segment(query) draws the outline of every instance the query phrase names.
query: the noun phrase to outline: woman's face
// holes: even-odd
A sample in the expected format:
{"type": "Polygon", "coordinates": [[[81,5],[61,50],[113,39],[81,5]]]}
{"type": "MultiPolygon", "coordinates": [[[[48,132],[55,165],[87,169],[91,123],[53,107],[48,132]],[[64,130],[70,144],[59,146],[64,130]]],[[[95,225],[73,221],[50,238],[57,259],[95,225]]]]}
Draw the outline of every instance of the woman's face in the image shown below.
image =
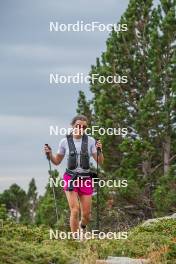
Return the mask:
{"type": "Polygon", "coordinates": [[[83,135],[84,132],[87,127],[87,122],[86,121],[78,120],[77,120],[73,126],[73,134],[76,135],[83,135]]]}

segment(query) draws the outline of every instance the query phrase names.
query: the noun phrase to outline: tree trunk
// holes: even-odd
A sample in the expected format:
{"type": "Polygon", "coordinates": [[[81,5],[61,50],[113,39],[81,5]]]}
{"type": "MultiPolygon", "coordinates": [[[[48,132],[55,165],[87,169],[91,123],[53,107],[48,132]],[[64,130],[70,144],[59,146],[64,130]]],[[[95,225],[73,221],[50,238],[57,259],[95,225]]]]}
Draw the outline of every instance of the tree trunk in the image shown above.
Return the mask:
{"type": "Polygon", "coordinates": [[[171,138],[170,136],[166,136],[164,141],[163,144],[163,154],[164,158],[163,156],[164,160],[164,175],[167,174],[170,167],[170,160],[171,144],[171,138]]]}
{"type": "Polygon", "coordinates": [[[35,202],[33,201],[32,205],[31,216],[32,224],[34,224],[35,220],[35,202]]]}
{"type": "Polygon", "coordinates": [[[146,150],[143,154],[144,161],[142,163],[142,171],[144,175],[144,177],[146,177],[151,174],[151,161],[149,157],[149,155],[147,151],[146,150]]]}

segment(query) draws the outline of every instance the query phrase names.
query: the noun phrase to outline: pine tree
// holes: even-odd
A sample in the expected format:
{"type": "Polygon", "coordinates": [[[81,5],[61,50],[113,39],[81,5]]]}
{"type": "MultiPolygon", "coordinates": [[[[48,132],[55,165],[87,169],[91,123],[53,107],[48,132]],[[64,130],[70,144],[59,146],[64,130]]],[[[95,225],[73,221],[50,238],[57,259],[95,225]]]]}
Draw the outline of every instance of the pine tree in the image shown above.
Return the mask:
{"type": "Polygon", "coordinates": [[[27,195],[29,203],[30,209],[30,213],[31,223],[33,223],[34,225],[35,219],[35,214],[37,203],[37,189],[36,185],[35,180],[33,177],[31,181],[30,181],[28,190],[27,195]]]}
{"type": "Polygon", "coordinates": [[[163,156],[162,165],[164,174],[168,174],[171,162],[174,158],[174,148],[172,147],[175,136],[176,114],[175,110],[176,106],[176,99],[175,101],[176,93],[175,87],[176,85],[176,67],[175,63],[176,53],[175,45],[176,37],[176,1],[174,0],[168,1],[162,0],[157,10],[159,19],[158,25],[153,32],[151,39],[152,50],[151,55],[151,68],[152,72],[151,77],[151,84],[155,93],[157,105],[158,114],[157,131],[158,137],[160,137],[162,148],[163,156]]]}
{"type": "MultiPolygon", "coordinates": [[[[55,191],[57,206],[59,218],[59,223],[57,223],[55,207],[55,202],[54,200],[52,186],[51,188],[49,182],[45,188],[46,190],[44,194],[44,195],[39,197],[39,201],[37,206],[36,215],[36,224],[43,224],[51,226],[54,226],[56,223],[58,227],[63,227],[65,228],[67,224],[67,216],[68,214],[67,203],[64,192],[62,188],[59,184],[59,182],[58,181],[58,186],[54,187],[55,191]]],[[[57,170],[52,170],[51,172],[52,177],[55,181],[59,176],[59,174],[57,170]]]]}
{"type": "Polygon", "coordinates": [[[94,115],[94,122],[98,125],[105,128],[112,127],[128,127],[128,132],[127,136],[112,136],[106,135],[100,136],[104,146],[105,162],[103,166],[104,171],[108,178],[126,177],[133,186],[134,181],[136,185],[136,189],[140,190],[136,200],[127,192],[123,192],[128,202],[133,203],[143,208],[146,213],[146,217],[150,215],[153,205],[152,194],[153,190],[159,183],[160,177],[167,174],[171,165],[174,161],[176,157],[175,151],[176,141],[175,131],[176,125],[176,80],[176,69],[175,65],[176,59],[175,45],[176,37],[176,4],[175,0],[163,1],[155,8],[152,1],[131,0],[126,11],[119,22],[128,24],[128,31],[116,33],[113,29],[107,41],[107,47],[105,52],[103,52],[101,58],[96,60],[96,65],[91,67],[91,71],[90,75],[95,74],[106,76],[127,76],[128,83],[107,83],[91,82],[90,89],[94,95],[90,107],[94,115]]]}
{"type": "Polygon", "coordinates": [[[13,210],[13,214],[16,221],[16,222],[20,222],[20,221],[24,222],[28,222],[29,220],[29,216],[28,201],[27,196],[25,191],[16,184],[12,184],[9,189],[5,190],[1,195],[0,198],[0,202],[5,204],[8,211],[13,210]]]}
{"type": "Polygon", "coordinates": [[[86,97],[83,91],[79,91],[78,103],[77,112],[79,114],[85,115],[88,119],[89,126],[90,125],[91,125],[93,118],[92,112],[90,108],[91,102],[92,101],[88,101],[87,102],[86,97]]]}

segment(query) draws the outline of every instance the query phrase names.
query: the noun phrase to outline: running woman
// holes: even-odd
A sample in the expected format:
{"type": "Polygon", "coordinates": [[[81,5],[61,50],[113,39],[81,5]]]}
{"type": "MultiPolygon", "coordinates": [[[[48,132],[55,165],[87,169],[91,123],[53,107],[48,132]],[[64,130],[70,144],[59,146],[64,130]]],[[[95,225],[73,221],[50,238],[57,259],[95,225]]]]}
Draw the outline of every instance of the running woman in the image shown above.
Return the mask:
{"type": "Polygon", "coordinates": [[[46,154],[49,154],[51,161],[54,165],[59,165],[62,161],[65,155],[67,159],[67,167],[66,171],[63,176],[65,184],[64,190],[67,198],[70,210],[70,227],[72,232],[77,232],[80,228],[85,230],[87,224],[89,223],[91,214],[91,207],[93,190],[91,174],[90,169],[90,157],[92,156],[94,160],[100,164],[102,164],[104,160],[102,149],[102,144],[98,139],[97,143],[94,138],[90,136],[86,135],[85,130],[86,130],[88,121],[86,116],[82,115],[78,115],[73,118],[71,123],[73,130],[71,134],[60,141],[58,150],[56,155],[53,155],[50,146],[45,146],[44,150],[46,154]],[[75,184],[71,186],[70,182],[71,182],[76,173],[83,176],[81,179],[79,177],[77,180],[79,184],[75,184]],[[79,223],[79,213],[81,209],[81,220],[79,223]],[[85,180],[89,180],[89,184],[84,184],[85,180]],[[97,158],[97,149],[100,150],[97,158]]]}

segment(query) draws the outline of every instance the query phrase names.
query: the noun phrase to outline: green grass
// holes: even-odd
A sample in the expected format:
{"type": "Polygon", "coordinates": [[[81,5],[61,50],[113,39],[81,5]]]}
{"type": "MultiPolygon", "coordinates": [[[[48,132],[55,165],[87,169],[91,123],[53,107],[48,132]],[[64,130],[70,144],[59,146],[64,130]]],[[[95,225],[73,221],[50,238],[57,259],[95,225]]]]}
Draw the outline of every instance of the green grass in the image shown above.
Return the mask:
{"type": "Polygon", "coordinates": [[[82,264],[94,264],[96,259],[103,259],[110,255],[113,256],[125,256],[137,258],[150,258],[153,263],[168,263],[172,264],[176,263],[176,221],[171,219],[167,220],[163,220],[146,227],[139,226],[129,231],[127,240],[94,240],[86,241],[83,243],[67,240],[49,240],[49,228],[42,226],[38,227],[34,226],[28,226],[7,222],[5,223],[3,228],[0,232],[0,264],[30,264],[34,263],[41,264],[47,264],[51,263],[58,264],[67,264],[74,263],[77,259],[82,264]]]}

